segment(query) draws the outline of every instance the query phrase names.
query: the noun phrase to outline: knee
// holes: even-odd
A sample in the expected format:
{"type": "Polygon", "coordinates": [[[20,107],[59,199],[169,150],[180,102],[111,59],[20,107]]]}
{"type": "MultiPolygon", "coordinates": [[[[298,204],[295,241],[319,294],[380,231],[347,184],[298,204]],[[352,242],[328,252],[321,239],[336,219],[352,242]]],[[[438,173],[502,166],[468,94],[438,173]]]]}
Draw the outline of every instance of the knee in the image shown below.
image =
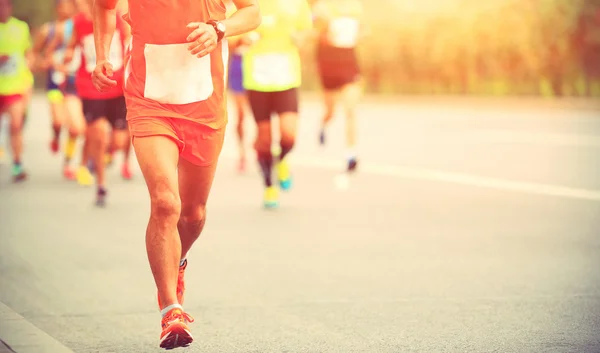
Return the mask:
{"type": "Polygon", "coordinates": [[[266,135],[261,135],[259,134],[256,141],[255,146],[257,153],[266,153],[271,151],[271,141],[270,136],[266,135]]]}
{"type": "Polygon", "coordinates": [[[294,147],[295,141],[295,134],[292,133],[282,132],[280,143],[282,150],[290,150],[294,147]]]}
{"type": "Polygon", "coordinates": [[[14,136],[18,135],[22,132],[23,126],[23,122],[21,121],[11,121],[10,128],[10,134],[14,136]]]}
{"type": "Polygon", "coordinates": [[[174,192],[163,190],[154,192],[151,198],[151,213],[154,218],[157,218],[170,221],[174,221],[176,222],[180,215],[181,211],[181,202],[179,196],[174,192]]]}
{"type": "Polygon", "coordinates": [[[201,226],[205,222],[206,216],[206,205],[198,205],[193,207],[186,207],[182,208],[181,214],[179,220],[179,222],[185,225],[190,226],[201,226]]]}

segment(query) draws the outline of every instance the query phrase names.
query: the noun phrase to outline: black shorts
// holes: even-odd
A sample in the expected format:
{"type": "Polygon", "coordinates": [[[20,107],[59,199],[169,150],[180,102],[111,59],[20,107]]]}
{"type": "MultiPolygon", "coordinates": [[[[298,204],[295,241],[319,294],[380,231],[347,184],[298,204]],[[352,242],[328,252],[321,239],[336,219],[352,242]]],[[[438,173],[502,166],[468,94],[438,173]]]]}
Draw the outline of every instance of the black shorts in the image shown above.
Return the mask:
{"type": "Polygon", "coordinates": [[[331,91],[335,91],[339,90],[343,88],[347,85],[354,83],[358,81],[360,77],[358,74],[350,74],[343,76],[331,76],[321,75],[321,83],[324,90],[331,91]]]}
{"type": "Polygon", "coordinates": [[[248,90],[247,93],[248,100],[256,122],[266,121],[270,121],[272,113],[280,114],[285,113],[298,113],[298,88],[293,88],[284,91],[270,92],[263,92],[248,90]]]}
{"type": "Polygon", "coordinates": [[[345,86],[357,82],[360,78],[360,69],[358,64],[358,60],[356,52],[354,48],[337,48],[321,45],[317,48],[317,64],[323,89],[328,90],[340,90],[345,86]]]}
{"type": "Polygon", "coordinates": [[[120,130],[127,129],[127,122],[126,117],[127,113],[125,100],[124,96],[107,99],[82,99],[83,111],[87,123],[90,124],[103,117],[107,119],[113,129],[120,130]]]}

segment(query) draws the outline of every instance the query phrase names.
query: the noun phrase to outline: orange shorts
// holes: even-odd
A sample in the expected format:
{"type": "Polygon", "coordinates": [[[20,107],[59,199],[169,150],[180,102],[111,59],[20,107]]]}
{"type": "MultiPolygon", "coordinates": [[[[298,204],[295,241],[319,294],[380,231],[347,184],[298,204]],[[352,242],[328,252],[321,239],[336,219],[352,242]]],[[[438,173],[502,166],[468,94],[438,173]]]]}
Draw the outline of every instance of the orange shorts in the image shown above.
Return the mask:
{"type": "Polygon", "coordinates": [[[170,138],[175,141],[179,148],[180,157],[197,166],[209,166],[216,163],[220,154],[223,145],[225,133],[225,127],[216,130],[202,124],[190,120],[164,117],[150,117],[146,118],[135,118],[128,121],[130,133],[133,140],[137,137],[165,136],[170,138]]]}

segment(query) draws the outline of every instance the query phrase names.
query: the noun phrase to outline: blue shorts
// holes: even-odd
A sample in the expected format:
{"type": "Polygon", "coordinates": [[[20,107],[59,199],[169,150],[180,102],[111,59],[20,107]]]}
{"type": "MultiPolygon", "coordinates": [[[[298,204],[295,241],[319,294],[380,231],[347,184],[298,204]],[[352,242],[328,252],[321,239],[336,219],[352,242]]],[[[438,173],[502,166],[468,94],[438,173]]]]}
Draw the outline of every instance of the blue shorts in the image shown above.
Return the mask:
{"type": "Polygon", "coordinates": [[[53,71],[49,69],[47,79],[47,88],[46,86],[47,91],[51,91],[56,90],[60,91],[66,95],[77,95],[77,92],[75,82],[75,76],[68,76],[63,84],[59,85],[53,81],[52,77],[53,71]]]}
{"type": "Polygon", "coordinates": [[[238,54],[232,54],[230,58],[229,64],[228,83],[229,89],[236,93],[241,93],[245,92],[243,85],[242,62],[242,56],[238,54]]]}

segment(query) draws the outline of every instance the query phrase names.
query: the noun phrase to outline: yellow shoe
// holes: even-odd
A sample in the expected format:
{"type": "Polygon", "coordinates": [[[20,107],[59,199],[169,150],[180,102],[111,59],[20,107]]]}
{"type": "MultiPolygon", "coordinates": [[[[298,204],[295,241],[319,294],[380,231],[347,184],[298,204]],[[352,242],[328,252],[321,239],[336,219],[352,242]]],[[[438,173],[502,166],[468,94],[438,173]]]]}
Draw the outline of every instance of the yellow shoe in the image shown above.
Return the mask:
{"type": "Polygon", "coordinates": [[[288,164],[286,160],[281,160],[276,166],[277,173],[279,181],[280,186],[282,190],[286,191],[290,189],[292,185],[292,179],[290,169],[288,164]]]}
{"type": "Polygon", "coordinates": [[[93,185],[94,181],[94,176],[90,173],[89,169],[83,166],[80,166],[77,171],[76,174],[76,178],[78,183],[83,186],[89,186],[93,185]]]}
{"type": "Polygon", "coordinates": [[[279,192],[277,188],[273,186],[266,188],[264,194],[264,207],[268,209],[278,208],[279,204],[279,192]]]}
{"type": "Polygon", "coordinates": [[[105,155],[105,164],[106,166],[110,166],[112,164],[113,160],[113,154],[107,152],[105,155]]]}

